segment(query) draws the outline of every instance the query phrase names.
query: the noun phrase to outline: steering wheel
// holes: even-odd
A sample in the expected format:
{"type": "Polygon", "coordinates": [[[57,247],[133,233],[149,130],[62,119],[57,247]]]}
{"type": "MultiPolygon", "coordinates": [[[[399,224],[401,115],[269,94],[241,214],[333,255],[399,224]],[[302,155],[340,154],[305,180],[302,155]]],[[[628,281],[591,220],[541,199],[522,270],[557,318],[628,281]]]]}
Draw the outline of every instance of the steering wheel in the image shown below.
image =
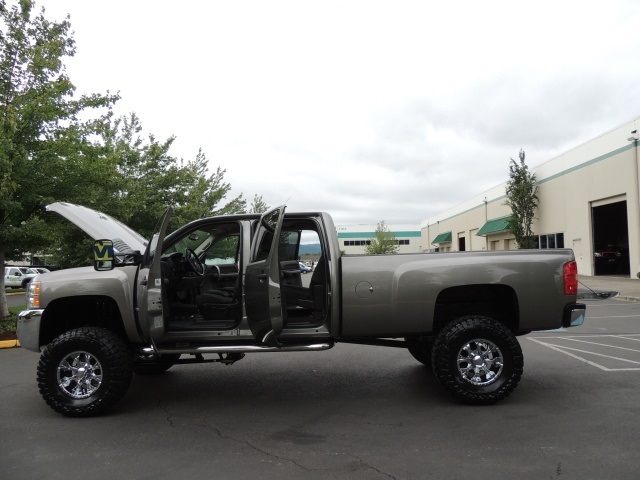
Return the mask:
{"type": "Polygon", "coordinates": [[[205,272],[205,268],[204,266],[195,253],[192,249],[186,249],[184,257],[191,268],[197,276],[203,276],[205,272]]]}

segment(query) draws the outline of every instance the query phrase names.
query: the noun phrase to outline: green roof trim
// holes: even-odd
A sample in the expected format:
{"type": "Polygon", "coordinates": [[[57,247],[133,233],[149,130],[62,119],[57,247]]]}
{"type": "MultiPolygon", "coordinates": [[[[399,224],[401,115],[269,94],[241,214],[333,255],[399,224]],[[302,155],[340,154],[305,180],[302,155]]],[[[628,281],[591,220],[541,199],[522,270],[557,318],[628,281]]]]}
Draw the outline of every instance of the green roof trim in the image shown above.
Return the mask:
{"type": "MultiPolygon", "coordinates": [[[[345,238],[375,238],[377,232],[338,232],[338,238],[344,239],[345,238]]],[[[394,236],[398,238],[415,237],[421,237],[421,231],[399,231],[397,232],[391,232],[394,236]]]]}
{"type": "Polygon", "coordinates": [[[448,232],[442,233],[437,236],[432,243],[432,245],[434,245],[442,243],[451,243],[452,239],[452,232],[450,231],[448,232]]]}
{"type": "Polygon", "coordinates": [[[488,220],[476,234],[476,236],[485,236],[498,233],[504,232],[508,230],[509,224],[509,220],[511,216],[506,216],[504,217],[488,220]]]}

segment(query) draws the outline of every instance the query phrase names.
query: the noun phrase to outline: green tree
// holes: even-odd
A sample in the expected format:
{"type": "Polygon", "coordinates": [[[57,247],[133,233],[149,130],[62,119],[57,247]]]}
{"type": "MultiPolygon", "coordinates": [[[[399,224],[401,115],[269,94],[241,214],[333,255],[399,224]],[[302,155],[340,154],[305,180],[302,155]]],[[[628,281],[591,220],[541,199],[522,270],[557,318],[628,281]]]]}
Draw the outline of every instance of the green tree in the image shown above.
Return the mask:
{"type": "Polygon", "coordinates": [[[141,122],[135,113],[120,119],[110,122],[109,128],[104,134],[104,164],[114,166],[105,194],[110,197],[108,203],[99,207],[143,235],[150,235],[156,221],[168,205],[172,205],[175,211],[170,224],[170,230],[190,221],[206,216],[240,213],[246,209],[246,203],[241,195],[223,204],[231,188],[230,184],[224,181],[225,170],[219,167],[213,174],[208,174],[208,160],[200,149],[194,159],[188,161],[180,160],[170,154],[170,149],[176,137],[171,137],[164,141],[158,141],[153,134],[144,139],[141,122]]]}
{"type": "Polygon", "coordinates": [[[101,123],[102,117],[91,120],[79,120],[79,114],[93,108],[110,108],[117,99],[117,95],[84,95],[74,99],[74,86],[66,74],[62,59],[75,55],[75,42],[71,35],[69,19],[55,23],[44,18],[44,8],[38,15],[33,15],[34,1],[21,0],[19,5],[7,6],[6,0],[0,0],[0,262],[0,318],[8,315],[4,287],[4,260],[14,258],[23,251],[35,251],[46,244],[48,228],[40,217],[43,205],[59,196],[60,192],[67,192],[69,199],[87,189],[81,180],[90,177],[91,169],[80,157],[94,147],[89,140],[101,123]]]}
{"type": "Polygon", "coordinates": [[[375,231],[375,237],[372,239],[370,244],[365,247],[365,252],[368,254],[390,254],[397,253],[399,248],[397,240],[394,234],[389,229],[384,220],[379,222],[375,231]]]}
{"type": "Polygon", "coordinates": [[[532,231],[532,225],[539,200],[538,197],[538,188],[536,179],[536,175],[530,172],[525,162],[525,152],[520,149],[519,156],[519,163],[511,158],[509,167],[510,173],[510,177],[506,187],[506,195],[507,199],[505,204],[511,208],[512,212],[509,222],[509,231],[514,235],[519,249],[529,249],[536,248],[536,241],[532,231]]]}
{"type": "Polygon", "coordinates": [[[263,200],[262,196],[256,194],[251,204],[247,213],[260,213],[260,214],[265,212],[269,209],[269,205],[265,202],[263,200]]]}
{"type": "MultiPolygon", "coordinates": [[[[97,147],[93,151],[97,156],[91,163],[103,166],[91,189],[79,203],[111,215],[145,236],[150,236],[158,219],[169,204],[175,209],[168,228],[172,230],[190,221],[206,216],[243,213],[246,209],[246,201],[240,195],[228,201],[226,198],[231,188],[230,184],[224,181],[225,170],[219,167],[210,175],[208,171],[208,160],[201,150],[190,161],[178,160],[169,153],[175,137],[159,142],[153,135],[143,136],[141,123],[136,113],[104,123],[97,147]]],[[[63,226],[56,220],[48,219],[55,224],[60,236],[53,244],[58,246],[53,254],[60,265],[73,266],[88,263],[90,250],[88,241],[75,227],[63,226]]]]}

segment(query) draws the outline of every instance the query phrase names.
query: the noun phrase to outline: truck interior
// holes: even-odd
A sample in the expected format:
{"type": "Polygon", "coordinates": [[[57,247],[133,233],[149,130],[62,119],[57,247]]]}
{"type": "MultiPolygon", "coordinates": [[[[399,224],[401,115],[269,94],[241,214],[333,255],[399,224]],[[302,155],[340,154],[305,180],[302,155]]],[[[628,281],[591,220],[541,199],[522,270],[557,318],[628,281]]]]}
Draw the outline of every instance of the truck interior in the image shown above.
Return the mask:
{"type": "MultiPolygon", "coordinates": [[[[243,317],[242,298],[242,268],[247,259],[242,258],[242,245],[241,224],[237,220],[200,226],[166,248],[161,257],[161,267],[163,287],[163,309],[167,331],[226,330],[238,327],[243,317]]],[[[323,324],[327,314],[328,279],[324,256],[320,253],[319,259],[315,262],[313,272],[302,274],[300,264],[300,245],[308,239],[321,244],[318,226],[312,219],[285,219],[280,236],[278,249],[280,272],[281,295],[285,328],[313,328],[323,324]]]]}

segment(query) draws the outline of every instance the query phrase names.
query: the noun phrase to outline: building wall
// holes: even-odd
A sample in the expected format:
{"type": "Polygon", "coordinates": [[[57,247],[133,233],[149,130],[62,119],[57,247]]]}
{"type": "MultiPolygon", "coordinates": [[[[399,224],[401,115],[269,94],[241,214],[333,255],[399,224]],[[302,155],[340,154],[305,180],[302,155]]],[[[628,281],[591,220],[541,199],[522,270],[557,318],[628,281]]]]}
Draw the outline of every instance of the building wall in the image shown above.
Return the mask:
{"type": "MultiPolygon", "coordinates": [[[[536,174],[539,185],[539,205],[533,227],[535,235],[564,234],[564,247],[574,249],[580,273],[594,276],[594,253],[592,208],[620,201],[626,202],[630,274],[633,279],[640,270],[640,213],[638,141],[629,141],[632,131],[640,129],[640,117],[614,129],[543,164],[531,169],[536,174]]],[[[502,232],[482,237],[474,235],[489,220],[509,215],[511,210],[504,204],[506,182],[421,223],[421,251],[429,251],[438,248],[442,251],[457,251],[459,246],[457,239],[464,234],[466,250],[500,250],[517,248],[510,233],[502,232]],[[432,245],[438,234],[452,231],[452,240],[450,244],[432,245]]]]}
{"type": "MultiPolygon", "coordinates": [[[[365,254],[366,242],[370,242],[375,236],[375,231],[378,225],[342,225],[336,227],[339,241],[340,249],[347,254],[365,254]]],[[[396,237],[399,242],[398,249],[398,253],[415,253],[420,252],[421,238],[421,233],[420,226],[416,224],[400,224],[398,225],[386,225],[389,229],[396,237]]]]}

